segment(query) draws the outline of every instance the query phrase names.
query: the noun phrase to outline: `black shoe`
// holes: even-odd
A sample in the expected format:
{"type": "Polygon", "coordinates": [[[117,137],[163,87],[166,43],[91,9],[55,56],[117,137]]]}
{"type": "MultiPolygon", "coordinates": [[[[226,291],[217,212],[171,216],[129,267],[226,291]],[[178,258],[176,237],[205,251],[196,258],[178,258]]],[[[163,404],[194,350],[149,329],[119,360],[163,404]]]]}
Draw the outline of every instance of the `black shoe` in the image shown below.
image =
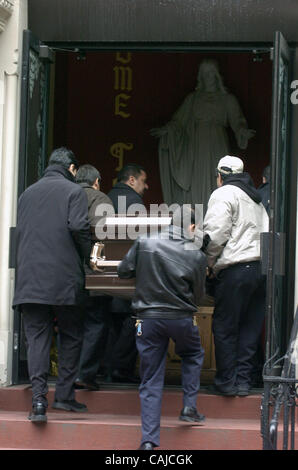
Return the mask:
{"type": "Polygon", "coordinates": [[[85,404],[80,403],[75,400],[71,400],[59,401],[55,400],[52,405],[52,408],[59,409],[59,410],[80,412],[87,412],[88,410],[85,404]]]}
{"type": "Polygon", "coordinates": [[[47,421],[46,411],[46,407],[42,402],[38,402],[34,404],[33,404],[31,413],[29,414],[28,419],[33,423],[46,423],[47,421]]]}
{"type": "Polygon", "coordinates": [[[155,446],[150,442],[145,442],[142,444],[141,445],[138,450],[153,450],[155,446]]]}
{"type": "Polygon", "coordinates": [[[192,422],[199,422],[203,423],[205,420],[205,416],[202,414],[198,412],[196,408],[192,407],[185,406],[182,410],[180,415],[179,418],[181,421],[192,422]]]}
{"type": "Polygon", "coordinates": [[[136,384],[140,383],[140,379],[136,377],[132,376],[128,374],[122,373],[122,372],[118,370],[114,370],[111,375],[113,382],[128,383],[132,383],[136,384]]]}
{"type": "Polygon", "coordinates": [[[78,380],[77,378],[74,385],[75,387],[75,389],[86,389],[92,391],[97,391],[99,390],[99,386],[95,380],[94,381],[88,380],[90,381],[85,381],[78,378],[78,380]]]}
{"type": "Polygon", "coordinates": [[[249,391],[250,387],[246,384],[238,384],[237,389],[237,395],[240,396],[247,396],[249,395],[249,391]]]}
{"type": "Polygon", "coordinates": [[[234,397],[236,396],[238,391],[236,387],[233,387],[229,390],[222,390],[217,387],[218,386],[212,385],[208,387],[208,390],[217,394],[224,396],[230,397],[234,397]]]}

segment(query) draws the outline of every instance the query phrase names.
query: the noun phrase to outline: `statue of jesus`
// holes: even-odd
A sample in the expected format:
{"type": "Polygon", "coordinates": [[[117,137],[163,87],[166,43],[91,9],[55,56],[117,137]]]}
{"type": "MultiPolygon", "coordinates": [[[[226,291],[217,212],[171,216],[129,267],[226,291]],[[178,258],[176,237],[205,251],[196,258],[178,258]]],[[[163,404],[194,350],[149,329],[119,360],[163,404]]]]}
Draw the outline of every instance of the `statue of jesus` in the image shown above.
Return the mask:
{"type": "Polygon", "coordinates": [[[204,59],[200,65],[196,90],[187,96],[172,118],[164,127],[151,129],[151,135],[159,138],[159,158],[160,172],[164,201],[169,205],[173,203],[184,204],[182,203],[203,204],[205,213],[210,195],[216,187],[215,169],[219,159],[229,153],[229,144],[227,132],[227,128],[231,127],[235,135],[237,145],[242,149],[246,149],[250,138],[255,135],[255,131],[248,128],[247,123],[236,98],[226,90],[219,72],[217,64],[213,59],[204,59]]]}

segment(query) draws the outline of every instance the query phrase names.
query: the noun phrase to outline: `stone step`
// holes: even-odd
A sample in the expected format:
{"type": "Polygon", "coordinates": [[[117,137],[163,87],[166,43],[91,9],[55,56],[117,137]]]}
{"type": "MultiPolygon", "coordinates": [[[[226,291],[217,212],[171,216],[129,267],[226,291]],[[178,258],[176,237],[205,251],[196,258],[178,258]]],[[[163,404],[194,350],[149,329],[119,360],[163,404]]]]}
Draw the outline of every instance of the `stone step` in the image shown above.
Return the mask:
{"type": "MultiPolygon", "coordinates": [[[[141,436],[140,417],[132,415],[117,415],[85,413],[48,412],[48,424],[32,424],[27,418],[28,412],[0,412],[0,448],[5,449],[64,450],[136,450],[139,445],[141,436]]],[[[259,421],[252,419],[224,419],[208,418],[204,426],[181,422],[177,418],[165,416],[161,420],[161,447],[157,450],[260,450],[262,446],[259,421]]]]}
{"type": "MultiPolygon", "coordinates": [[[[72,413],[54,410],[51,406],[54,398],[54,385],[49,386],[48,424],[35,425],[26,418],[31,408],[31,389],[28,384],[0,389],[0,450],[13,450],[136,450],[139,446],[141,435],[140,403],[137,387],[103,387],[99,392],[76,391],[76,399],[88,406],[88,413],[72,413]]],[[[194,425],[179,421],[178,417],[182,406],[182,389],[164,389],[161,424],[161,447],[157,450],[262,450],[262,441],[260,429],[260,415],[261,393],[255,394],[246,397],[224,397],[201,391],[198,398],[198,410],[206,415],[206,425],[194,425]]],[[[279,427],[279,448],[281,448],[282,423],[279,427]]],[[[295,434],[297,449],[298,445],[298,427],[295,434]]]]}
{"type": "MultiPolygon", "coordinates": [[[[108,387],[96,392],[81,390],[76,390],[76,399],[81,402],[86,404],[90,413],[109,415],[132,415],[136,416],[140,415],[140,401],[137,387],[131,388],[112,388],[108,387]]],[[[260,416],[261,394],[255,394],[244,397],[225,397],[200,391],[197,402],[199,411],[209,418],[228,419],[252,419],[259,420],[260,416]]],[[[29,411],[31,407],[31,399],[32,395],[31,388],[27,385],[19,385],[0,389],[0,410],[7,411],[29,411]]],[[[182,407],[182,390],[175,389],[164,389],[162,407],[162,416],[174,417],[178,416],[182,407]]],[[[50,386],[48,396],[49,410],[54,399],[54,386],[50,386]]]]}

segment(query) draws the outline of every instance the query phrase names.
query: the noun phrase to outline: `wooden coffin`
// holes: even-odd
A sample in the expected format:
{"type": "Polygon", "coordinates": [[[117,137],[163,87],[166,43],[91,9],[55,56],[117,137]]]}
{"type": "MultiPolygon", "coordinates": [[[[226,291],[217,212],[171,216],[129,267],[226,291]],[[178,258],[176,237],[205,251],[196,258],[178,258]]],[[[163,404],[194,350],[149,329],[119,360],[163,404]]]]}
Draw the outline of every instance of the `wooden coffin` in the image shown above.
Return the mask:
{"type": "Polygon", "coordinates": [[[135,279],[119,279],[117,272],[117,267],[136,239],[139,235],[157,231],[169,225],[171,221],[171,217],[162,215],[154,216],[135,216],[117,215],[113,217],[106,217],[100,226],[92,228],[92,241],[102,245],[100,255],[97,259],[97,266],[101,271],[86,275],[86,289],[90,290],[90,294],[105,295],[109,295],[117,297],[132,298],[135,288],[135,279]]]}

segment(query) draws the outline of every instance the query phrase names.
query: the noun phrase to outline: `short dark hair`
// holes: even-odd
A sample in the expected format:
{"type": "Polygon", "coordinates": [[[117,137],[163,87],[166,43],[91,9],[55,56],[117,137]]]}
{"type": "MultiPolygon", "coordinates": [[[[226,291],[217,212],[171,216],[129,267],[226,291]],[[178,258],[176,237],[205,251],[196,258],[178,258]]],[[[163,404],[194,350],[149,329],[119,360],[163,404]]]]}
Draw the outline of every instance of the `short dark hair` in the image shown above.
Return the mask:
{"type": "Polygon", "coordinates": [[[221,176],[222,180],[224,180],[228,177],[232,175],[233,175],[232,170],[230,168],[226,167],[222,167],[221,169],[216,168],[216,178],[219,174],[221,176]],[[220,170],[222,169],[227,172],[229,173],[225,173],[220,170]]]}
{"type": "Polygon", "coordinates": [[[85,164],[81,166],[80,166],[78,170],[75,178],[77,183],[86,183],[91,186],[95,183],[95,182],[98,177],[99,183],[101,180],[101,176],[98,170],[93,166],[89,164],[85,164]]]}
{"type": "Polygon", "coordinates": [[[69,169],[70,165],[74,165],[77,170],[79,168],[79,164],[73,152],[65,147],[61,147],[56,149],[51,153],[48,164],[49,166],[51,165],[58,164],[64,167],[65,169],[69,169]]]}
{"type": "Polygon", "coordinates": [[[145,170],[141,165],[135,164],[127,164],[120,170],[117,177],[117,181],[120,182],[127,182],[130,176],[135,176],[133,177],[137,178],[140,176],[142,171],[145,172],[145,170]]]}
{"type": "Polygon", "coordinates": [[[192,204],[187,204],[179,206],[177,208],[172,215],[171,225],[173,225],[177,226],[181,228],[185,228],[186,223],[196,224],[197,220],[196,219],[196,215],[195,206],[192,204]],[[178,221],[178,226],[177,224],[178,221]]]}

